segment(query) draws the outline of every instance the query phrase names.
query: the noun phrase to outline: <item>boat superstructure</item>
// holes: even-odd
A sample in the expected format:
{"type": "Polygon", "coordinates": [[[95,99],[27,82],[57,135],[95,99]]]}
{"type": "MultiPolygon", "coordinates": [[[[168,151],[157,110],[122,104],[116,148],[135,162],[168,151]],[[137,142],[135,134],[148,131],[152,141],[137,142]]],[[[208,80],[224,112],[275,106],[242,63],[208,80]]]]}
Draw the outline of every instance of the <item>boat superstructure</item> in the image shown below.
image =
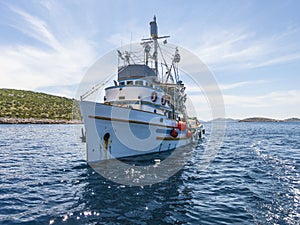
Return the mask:
{"type": "Polygon", "coordinates": [[[85,100],[88,94],[81,96],[80,106],[86,132],[87,152],[87,161],[92,162],[104,160],[112,158],[119,158],[146,154],[170,150],[192,143],[194,129],[187,123],[188,119],[185,103],[187,97],[185,91],[186,87],[179,78],[178,64],[180,61],[180,55],[178,49],[176,48],[171,58],[171,62],[167,63],[163,55],[158,56],[161,51],[159,41],[161,38],[165,44],[169,36],[158,37],[158,31],[156,17],[150,23],[150,38],[142,39],[141,45],[143,48],[142,60],[136,60],[131,52],[126,52],[117,51],[119,61],[117,79],[112,86],[105,87],[105,95],[102,103],[98,102],[93,102],[85,100]]]}

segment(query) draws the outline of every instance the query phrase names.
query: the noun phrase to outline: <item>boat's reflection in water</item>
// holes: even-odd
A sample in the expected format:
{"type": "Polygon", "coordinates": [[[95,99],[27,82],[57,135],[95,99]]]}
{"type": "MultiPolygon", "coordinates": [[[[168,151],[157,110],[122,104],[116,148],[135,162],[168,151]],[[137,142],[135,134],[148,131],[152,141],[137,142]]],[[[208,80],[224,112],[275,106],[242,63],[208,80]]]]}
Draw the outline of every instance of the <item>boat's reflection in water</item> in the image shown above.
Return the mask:
{"type": "Polygon", "coordinates": [[[82,210],[77,218],[78,222],[89,223],[98,222],[116,224],[146,224],[155,221],[159,224],[170,223],[180,223],[191,222],[191,218],[187,216],[187,213],[192,206],[192,202],[188,186],[186,186],[183,178],[184,168],[177,171],[171,171],[174,167],[188,163],[191,156],[195,150],[194,146],[189,145],[183,148],[161,153],[123,159],[122,162],[115,160],[106,161],[92,167],[87,167],[85,183],[78,205],[82,210]],[[115,176],[123,177],[123,180],[131,181],[132,185],[126,185],[114,182],[108,179],[110,175],[113,180],[122,180],[115,176]],[[162,182],[151,184],[154,178],[162,176],[162,182]],[[105,168],[105,173],[103,177],[95,171],[105,168]],[[140,183],[148,183],[151,185],[140,186],[136,186],[140,183]],[[164,177],[168,172],[173,173],[172,176],[164,177]],[[141,171],[149,171],[143,174],[141,171]],[[159,165],[163,165],[161,169],[159,165]]]}

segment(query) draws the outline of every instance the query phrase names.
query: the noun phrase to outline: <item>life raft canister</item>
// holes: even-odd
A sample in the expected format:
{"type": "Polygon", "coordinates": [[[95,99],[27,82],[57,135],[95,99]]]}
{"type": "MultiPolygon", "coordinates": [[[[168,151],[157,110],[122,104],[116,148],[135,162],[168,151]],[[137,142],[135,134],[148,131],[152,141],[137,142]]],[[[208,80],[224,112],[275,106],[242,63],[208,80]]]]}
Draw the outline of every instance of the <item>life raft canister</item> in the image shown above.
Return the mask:
{"type": "Polygon", "coordinates": [[[178,129],[181,131],[185,131],[187,127],[185,122],[181,121],[179,121],[178,124],[178,129]]]}
{"type": "Polygon", "coordinates": [[[166,96],[162,96],[161,100],[161,104],[164,105],[166,104],[166,96]]]}
{"type": "Polygon", "coordinates": [[[152,92],[151,96],[151,100],[152,102],[156,102],[157,98],[157,93],[156,92],[152,92]]]}
{"type": "Polygon", "coordinates": [[[170,133],[171,136],[175,138],[178,136],[178,132],[173,128],[170,133]]]}

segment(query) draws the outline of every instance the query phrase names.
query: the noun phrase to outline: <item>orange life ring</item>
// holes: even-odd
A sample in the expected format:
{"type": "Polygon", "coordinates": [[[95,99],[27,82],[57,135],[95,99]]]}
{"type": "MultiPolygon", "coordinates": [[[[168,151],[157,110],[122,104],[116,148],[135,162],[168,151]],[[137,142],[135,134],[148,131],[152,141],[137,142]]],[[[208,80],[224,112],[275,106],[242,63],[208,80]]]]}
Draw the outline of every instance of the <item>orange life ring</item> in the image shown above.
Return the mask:
{"type": "Polygon", "coordinates": [[[178,136],[178,132],[173,128],[170,133],[171,136],[175,138],[178,136]]]}

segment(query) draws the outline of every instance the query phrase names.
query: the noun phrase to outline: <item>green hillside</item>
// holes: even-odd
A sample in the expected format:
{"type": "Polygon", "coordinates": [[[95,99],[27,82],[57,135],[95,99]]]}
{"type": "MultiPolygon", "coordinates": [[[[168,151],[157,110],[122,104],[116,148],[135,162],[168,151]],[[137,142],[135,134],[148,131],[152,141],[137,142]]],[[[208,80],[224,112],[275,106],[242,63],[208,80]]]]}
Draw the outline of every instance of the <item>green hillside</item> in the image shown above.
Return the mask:
{"type": "Polygon", "coordinates": [[[73,105],[74,100],[63,97],[56,96],[43,93],[39,93],[31,91],[18,90],[12,89],[0,89],[0,117],[13,118],[29,118],[42,119],[65,120],[80,119],[80,115],[79,108],[76,101],[73,105]],[[74,119],[73,116],[73,110],[74,112],[74,119]]]}

